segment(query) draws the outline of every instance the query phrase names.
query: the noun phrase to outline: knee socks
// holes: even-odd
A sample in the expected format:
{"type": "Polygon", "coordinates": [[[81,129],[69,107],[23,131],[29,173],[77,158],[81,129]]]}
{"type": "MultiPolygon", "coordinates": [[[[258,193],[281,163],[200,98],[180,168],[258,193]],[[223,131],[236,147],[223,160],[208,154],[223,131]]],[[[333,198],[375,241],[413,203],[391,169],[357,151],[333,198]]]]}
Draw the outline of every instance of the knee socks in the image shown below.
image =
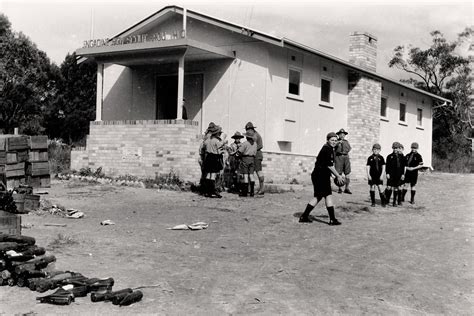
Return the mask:
{"type": "Polygon", "coordinates": [[[309,216],[309,215],[314,208],[314,206],[312,206],[312,205],[308,203],[304,212],[301,216],[303,218],[308,218],[309,216]]]}
{"type": "Polygon", "coordinates": [[[370,191],[370,196],[372,204],[373,205],[375,205],[375,191],[370,191]]]}
{"type": "Polygon", "coordinates": [[[408,190],[404,189],[402,191],[402,196],[401,201],[404,202],[405,200],[405,198],[407,191],[408,190]]]}
{"type": "Polygon", "coordinates": [[[416,190],[411,190],[411,201],[409,201],[413,204],[414,203],[414,199],[416,192],[416,190]]]}
{"type": "Polygon", "coordinates": [[[332,206],[328,207],[327,208],[328,214],[331,221],[332,221],[336,220],[335,215],[334,207],[332,206]]]}

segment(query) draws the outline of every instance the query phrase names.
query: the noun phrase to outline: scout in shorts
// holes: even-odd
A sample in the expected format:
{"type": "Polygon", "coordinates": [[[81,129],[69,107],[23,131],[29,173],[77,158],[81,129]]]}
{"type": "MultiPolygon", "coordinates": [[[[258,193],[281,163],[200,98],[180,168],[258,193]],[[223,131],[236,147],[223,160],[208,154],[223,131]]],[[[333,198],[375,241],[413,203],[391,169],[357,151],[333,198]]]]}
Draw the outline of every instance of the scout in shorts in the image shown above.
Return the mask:
{"type": "Polygon", "coordinates": [[[350,179],[351,167],[349,156],[349,152],[351,151],[351,147],[349,143],[345,138],[348,133],[344,129],[340,129],[337,133],[338,137],[338,141],[335,150],[335,169],[340,175],[344,174],[345,178],[345,190],[343,191],[341,186],[339,186],[338,194],[343,192],[348,194],[353,194],[349,188],[350,179]]]}
{"type": "Polygon", "coordinates": [[[218,173],[223,169],[222,154],[226,141],[222,141],[221,138],[222,130],[220,126],[215,126],[209,129],[209,133],[212,135],[205,142],[205,153],[204,170],[206,174],[205,188],[204,192],[206,197],[215,197],[220,198],[222,197],[219,193],[216,188],[216,180],[218,173]]]}
{"type": "Polygon", "coordinates": [[[242,182],[240,185],[240,192],[239,196],[247,196],[249,192],[249,182],[250,184],[250,196],[254,196],[254,190],[255,182],[253,178],[254,168],[254,163],[255,157],[257,150],[257,146],[254,133],[251,131],[247,131],[244,135],[247,141],[243,143],[239,148],[237,152],[238,157],[240,157],[239,172],[242,177],[243,177],[242,182]]]}
{"type": "Polygon", "coordinates": [[[231,138],[235,141],[227,147],[228,157],[227,161],[228,181],[228,192],[232,193],[233,192],[239,192],[239,181],[238,183],[239,176],[238,171],[240,160],[236,155],[238,150],[241,145],[241,139],[245,137],[239,132],[237,130],[231,138]]]}
{"type": "Polygon", "coordinates": [[[315,163],[315,167],[311,175],[312,183],[313,183],[314,197],[309,201],[303,214],[299,217],[299,222],[305,223],[309,223],[313,221],[309,218],[310,213],[319,202],[324,198],[327,210],[330,218],[329,225],[338,225],[342,224],[336,219],[332,196],[331,181],[331,173],[336,177],[338,183],[343,182],[343,178],[336,170],[334,166],[334,148],[337,143],[337,135],[332,132],[327,135],[327,143],[323,145],[318,155],[315,163]]]}
{"type": "Polygon", "coordinates": [[[423,167],[423,161],[422,157],[418,152],[419,144],[415,142],[411,144],[411,152],[406,155],[405,159],[407,167],[406,166],[405,181],[405,186],[403,189],[403,195],[402,199],[404,200],[405,194],[406,194],[408,185],[410,185],[411,192],[411,196],[410,203],[413,204],[415,203],[416,186],[418,177],[418,170],[423,167]]]}
{"type": "Polygon", "coordinates": [[[263,148],[263,141],[261,135],[255,130],[257,126],[254,126],[252,122],[248,122],[245,126],[245,127],[246,132],[253,132],[255,137],[255,141],[257,145],[257,152],[255,156],[254,169],[259,181],[259,188],[257,192],[257,195],[264,195],[264,176],[262,168],[263,156],[262,150],[263,148]]]}
{"type": "Polygon", "coordinates": [[[378,189],[380,198],[382,206],[385,207],[385,197],[382,189],[383,181],[383,176],[385,172],[385,162],[384,158],[380,154],[381,148],[380,144],[377,143],[373,145],[372,150],[373,154],[367,158],[367,171],[368,183],[370,187],[370,191],[371,205],[373,208],[375,205],[375,187],[379,188],[378,189]]]}
{"type": "Polygon", "coordinates": [[[404,179],[405,169],[405,159],[400,153],[401,144],[395,141],[392,145],[393,152],[387,156],[386,163],[386,167],[387,187],[385,193],[387,203],[389,203],[392,192],[393,190],[393,207],[397,206],[397,200],[398,198],[401,204],[401,194],[400,187],[404,179]]]}

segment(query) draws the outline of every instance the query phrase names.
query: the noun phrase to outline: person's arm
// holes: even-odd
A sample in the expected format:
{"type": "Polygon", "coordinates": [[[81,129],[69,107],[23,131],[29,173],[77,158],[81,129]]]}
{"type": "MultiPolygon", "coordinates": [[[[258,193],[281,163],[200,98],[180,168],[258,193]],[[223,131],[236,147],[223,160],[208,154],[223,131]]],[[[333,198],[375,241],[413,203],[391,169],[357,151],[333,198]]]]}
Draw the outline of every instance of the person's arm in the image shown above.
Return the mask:
{"type": "Polygon", "coordinates": [[[366,168],[368,180],[372,180],[370,174],[370,165],[366,165],[366,168]]]}
{"type": "Polygon", "coordinates": [[[384,175],[386,171],[386,169],[385,171],[386,167],[385,165],[386,164],[382,165],[382,169],[381,178],[382,180],[384,175]]]}
{"type": "Polygon", "coordinates": [[[328,166],[329,170],[331,171],[334,176],[335,177],[336,177],[338,181],[342,181],[343,179],[341,175],[337,172],[333,164],[332,166],[328,166]]]}

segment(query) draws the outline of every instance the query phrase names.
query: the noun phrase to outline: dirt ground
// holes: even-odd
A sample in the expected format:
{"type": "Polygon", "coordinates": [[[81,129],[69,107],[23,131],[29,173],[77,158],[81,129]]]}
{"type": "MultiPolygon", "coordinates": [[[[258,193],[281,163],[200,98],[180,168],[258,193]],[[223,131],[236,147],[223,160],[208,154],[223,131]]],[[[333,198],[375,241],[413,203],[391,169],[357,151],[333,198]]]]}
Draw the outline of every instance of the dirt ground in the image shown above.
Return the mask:
{"type": "Polygon", "coordinates": [[[54,269],[79,272],[89,277],[114,277],[114,289],[152,285],[156,287],[143,289],[143,301],[128,307],[119,307],[105,302],[91,303],[89,297],[79,298],[70,306],[57,306],[36,303],[35,297],[45,295],[24,288],[4,286],[0,288],[0,315],[26,314],[31,315],[130,315],[134,314],[185,315],[340,315],[421,315],[432,314],[455,315],[472,315],[474,311],[473,209],[474,175],[457,175],[433,173],[420,175],[416,204],[393,208],[370,207],[368,188],[365,182],[353,183],[353,195],[335,193],[336,214],[343,225],[334,227],[327,225],[327,212],[321,204],[312,213],[317,221],[310,224],[299,224],[297,218],[311,197],[311,186],[296,192],[277,194],[267,194],[262,198],[242,198],[226,193],[222,199],[207,199],[190,192],[178,192],[104,185],[92,185],[84,182],[55,180],[42,198],[69,208],[79,209],[87,215],[82,219],[69,219],[49,214],[23,214],[22,222],[34,226],[23,230],[23,234],[35,237],[38,245],[47,247],[47,253],[58,257],[54,269]],[[198,221],[209,222],[209,229],[198,231],[178,231],[165,229],[180,224],[190,224],[198,221]],[[51,244],[62,233],[71,244],[55,247],[51,244]],[[116,225],[101,226],[100,221],[111,219],[116,225]],[[64,227],[44,226],[51,224],[68,224],[64,227]]]}

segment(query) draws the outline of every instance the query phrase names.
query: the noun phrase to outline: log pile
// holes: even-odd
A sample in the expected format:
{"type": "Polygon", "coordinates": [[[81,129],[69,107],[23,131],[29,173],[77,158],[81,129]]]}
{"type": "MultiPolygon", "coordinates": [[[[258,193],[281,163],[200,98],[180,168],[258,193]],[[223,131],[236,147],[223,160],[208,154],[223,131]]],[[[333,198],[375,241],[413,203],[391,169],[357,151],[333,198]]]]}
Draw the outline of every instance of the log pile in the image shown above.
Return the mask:
{"type": "Polygon", "coordinates": [[[46,269],[50,264],[56,261],[55,255],[46,255],[45,248],[36,246],[36,240],[32,237],[18,235],[0,234],[0,286],[15,286],[28,288],[32,291],[43,293],[50,290],[56,290],[48,295],[40,296],[36,298],[40,303],[46,303],[60,305],[68,305],[78,297],[85,297],[91,292],[90,298],[92,302],[109,301],[116,305],[124,306],[132,304],[141,300],[144,294],[141,291],[128,288],[116,291],[111,291],[115,280],[112,278],[89,278],[79,273],[68,271],[53,271],[46,269]]]}

